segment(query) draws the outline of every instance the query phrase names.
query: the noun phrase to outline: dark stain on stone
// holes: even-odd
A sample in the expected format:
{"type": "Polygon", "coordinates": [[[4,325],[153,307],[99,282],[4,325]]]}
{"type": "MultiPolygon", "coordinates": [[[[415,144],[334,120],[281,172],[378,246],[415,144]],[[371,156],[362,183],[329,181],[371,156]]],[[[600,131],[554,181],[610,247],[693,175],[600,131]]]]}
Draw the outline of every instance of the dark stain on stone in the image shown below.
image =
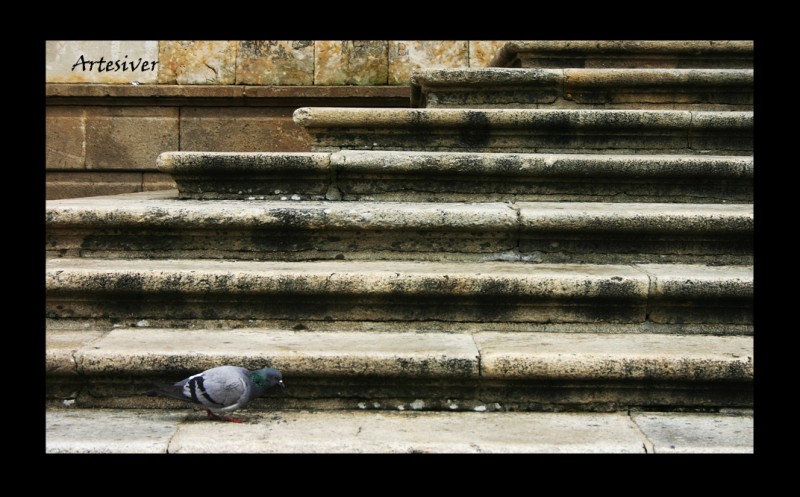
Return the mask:
{"type": "Polygon", "coordinates": [[[491,125],[488,118],[485,113],[472,111],[466,111],[466,125],[460,129],[458,137],[460,144],[467,148],[481,148],[489,146],[491,134],[491,125]]]}

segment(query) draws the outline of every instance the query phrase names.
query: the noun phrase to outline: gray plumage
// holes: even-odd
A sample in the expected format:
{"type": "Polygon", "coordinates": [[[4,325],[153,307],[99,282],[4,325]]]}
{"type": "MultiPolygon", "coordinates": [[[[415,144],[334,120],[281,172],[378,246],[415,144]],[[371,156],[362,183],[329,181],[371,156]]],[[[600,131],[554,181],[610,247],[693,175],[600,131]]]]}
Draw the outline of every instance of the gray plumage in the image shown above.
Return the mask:
{"type": "Polygon", "coordinates": [[[153,395],[162,395],[199,404],[206,409],[210,417],[218,417],[230,421],[241,421],[234,418],[229,418],[222,415],[245,407],[254,399],[262,395],[271,387],[277,385],[284,387],[281,373],[273,368],[267,368],[251,371],[241,367],[226,365],[213,368],[191,376],[172,385],[164,385],[149,394],[153,395]]]}

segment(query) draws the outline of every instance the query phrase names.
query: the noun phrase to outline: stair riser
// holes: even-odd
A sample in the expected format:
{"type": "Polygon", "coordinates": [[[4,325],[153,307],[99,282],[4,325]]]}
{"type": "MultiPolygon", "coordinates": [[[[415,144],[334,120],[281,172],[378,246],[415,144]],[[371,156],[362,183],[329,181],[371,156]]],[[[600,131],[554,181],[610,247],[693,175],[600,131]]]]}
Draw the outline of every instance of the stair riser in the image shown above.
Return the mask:
{"type": "Polygon", "coordinates": [[[691,235],[665,235],[646,233],[619,234],[611,232],[586,233],[582,236],[571,233],[518,234],[511,232],[481,232],[367,231],[318,230],[314,231],[258,231],[210,230],[203,232],[175,229],[166,231],[159,229],[131,230],[91,230],[49,229],[47,236],[47,256],[53,257],[136,258],[171,259],[221,259],[295,261],[314,260],[446,260],[481,261],[498,260],[534,262],[611,264],[645,262],[684,262],[727,264],[752,264],[752,233],[711,235],[702,233],[691,235]]]}
{"type": "Polygon", "coordinates": [[[720,69],[745,69],[753,67],[753,55],[718,57],[713,56],[707,57],[683,57],[675,55],[659,56],[652,55],[590,56],[555,56],[521,54],[506,67],[535,68],[632,68],[703,69],[713,68],[720,69]]]}

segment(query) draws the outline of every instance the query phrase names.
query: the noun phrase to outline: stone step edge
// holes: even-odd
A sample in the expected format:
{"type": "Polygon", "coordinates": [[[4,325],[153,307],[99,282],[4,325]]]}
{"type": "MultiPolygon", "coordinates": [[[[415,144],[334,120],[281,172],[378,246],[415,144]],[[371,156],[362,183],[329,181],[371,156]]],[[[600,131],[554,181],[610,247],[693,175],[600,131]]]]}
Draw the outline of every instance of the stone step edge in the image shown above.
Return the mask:
{"type": "Polygon", "coordinates": [[[166,329],[133,329],[121,328],[106,332],[76,331],[48,331],[46,337],[46,368],[48,376],[107,376],[174,375],[177,382],[186,374],[225,364],[234,364],[253,369],[269,366],[281,370],[288,387],[292,378],[366,378],[371,377],[428,379],[597,381],[753,382],[753,337],[743,336],[640,334],[518,333],[497,332],[451,333],[371,332],[320,332],[253,329],[218,330],[166,329]]]}
{"type": "MultiPolygon", "coordinates": [[[[465,92],[474,91],[484,92],[488,89],[503,88],[547,91],[537,99],[544,103],[551,103],[559,99],[573,100],[575,95],[586,92],[609,91],[617,93],[623,91],[676,91],[682,93],[693,91],[719,91],[734,90],[738,93],[742,92],[753,93],[754,73],[753,69],[684,69],[568,68],[560,69],[538,68],[512,69],[495,67],[491,68],[446,69],[427,69],[413,73],[410,79],[412,108],[424,107],[425,92],[449,89],[465,92]]],[[[740,103],[740,98],[731,103],[740,103]]]]}
{"type": "Polygon", "coordinates": [[[690,59],[698,57],[702,59],[717,58],[724,59],[730,57],[748,59],[752,65],[754,46],[753,41],[745,40],[724,41],[668,40],[623,41],[599,40],[566,40],[560,41],[549,40],[545,41],[508,41],[492,59],[488,66],[505,67],[513,63],[520,55],[524,56],[540,55],[545,57],[590,58],[594,57],[639,58],[681,57],[690,59]]]}
{"type": "Polygon", "coordinates": [[[153,292],[246,295],[272,294],[358,296],[370,295],[447,296],[467,295],[543,298],[619,299],[652,302],[681,299],[731,299],[748,303],[753,298],[753,269],[752,265],[734,266],[713,266],[690,264],[632,264],[626,265],[560,264],[524,264],[516,262],[483,262],[325,261],[286,262],[270,261],[164,260],[118,260],[61,258],[46,260],[45,283],[48,295],[81,292],[153,292]]]}
{"type": "Polygon", "coordinates": [[[173,190],[113,196],[46,201],[46,222],[48,230],[79,228],[90,230],[136,228],[173,229],[242,229],[263,231],[290,229],[315,230],[391,230],[484,231],[517,233],[521,236],[537,233],[631,233],[688,234],[708,236],[727,234],[747,235],[753,232],[753,204],[729,204],[561,202],[487,202],[470,204],[447,202],[401,202],[357,203],[312,200],[303,202],[230,200],[213,202],[202,200],[179,200],[178,193],[173,190]]]}

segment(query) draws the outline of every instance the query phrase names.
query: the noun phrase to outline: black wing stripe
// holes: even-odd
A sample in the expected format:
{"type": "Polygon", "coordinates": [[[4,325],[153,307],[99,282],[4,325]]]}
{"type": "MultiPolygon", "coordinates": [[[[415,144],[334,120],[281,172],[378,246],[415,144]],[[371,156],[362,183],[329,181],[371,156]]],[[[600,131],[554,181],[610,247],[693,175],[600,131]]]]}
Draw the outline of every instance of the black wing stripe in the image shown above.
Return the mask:
{"type": "Polygon", "coordinates": [[[206,390],[204,386],[204,380],[200,375],[190,382],[191,386],[191,391],[193,399],[197,402],[197,398],[195,386],[200,389],[201,395],[207,400],[211,403],[216,405],[223,406],[223,404],[212,399],[206,390]]]}

